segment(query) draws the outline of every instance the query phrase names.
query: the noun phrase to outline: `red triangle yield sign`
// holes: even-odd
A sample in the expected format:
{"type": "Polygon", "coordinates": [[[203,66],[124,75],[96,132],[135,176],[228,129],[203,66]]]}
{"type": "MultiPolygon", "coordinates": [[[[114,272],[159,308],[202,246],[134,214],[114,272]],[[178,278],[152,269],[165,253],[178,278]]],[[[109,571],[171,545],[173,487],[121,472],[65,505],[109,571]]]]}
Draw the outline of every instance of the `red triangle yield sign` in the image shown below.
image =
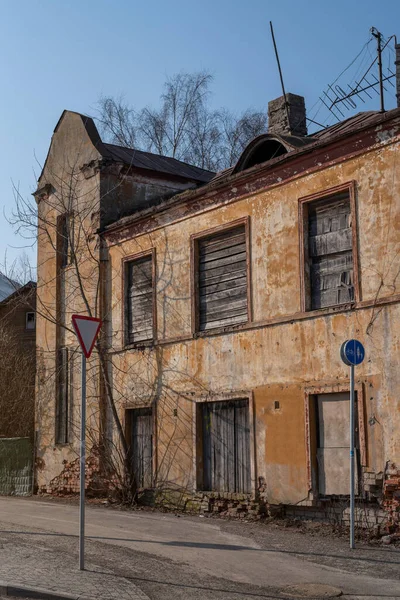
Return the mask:
{"type": "Polygon", "coordinates": [[[76,315],[72,315],[72,323],[76,333],[83,352],[86,358],[89,358],[93,349],[96,340],[101,326],[101,320],[97,318],[84,316],[74,314],[76,315]]]}

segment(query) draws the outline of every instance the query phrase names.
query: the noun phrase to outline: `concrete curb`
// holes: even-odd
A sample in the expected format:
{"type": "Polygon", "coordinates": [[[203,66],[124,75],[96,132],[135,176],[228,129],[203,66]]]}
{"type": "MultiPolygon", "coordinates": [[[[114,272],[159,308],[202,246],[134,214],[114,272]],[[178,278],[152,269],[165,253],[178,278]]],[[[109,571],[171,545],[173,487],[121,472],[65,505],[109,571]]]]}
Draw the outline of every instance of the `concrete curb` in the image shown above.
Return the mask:
{"type": "Polygon", "coordinates": [[[40,588],[13,584],[8,584],[0,580],[0,594],[4,596],[22,597],[33,598],[39,600],[93,600],[86,596],[80,595],[68,594],[40,588]]]}

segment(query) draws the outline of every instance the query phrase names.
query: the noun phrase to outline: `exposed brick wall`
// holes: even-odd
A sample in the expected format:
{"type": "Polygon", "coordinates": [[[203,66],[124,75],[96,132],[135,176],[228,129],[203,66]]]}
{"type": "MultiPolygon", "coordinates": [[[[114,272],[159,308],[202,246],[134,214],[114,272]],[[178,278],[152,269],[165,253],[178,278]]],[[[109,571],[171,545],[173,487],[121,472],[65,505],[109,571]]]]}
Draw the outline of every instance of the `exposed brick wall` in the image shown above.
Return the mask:
{"type": "Polygon", "coordinates": [[[400,531],[400,471],[394,463],[388,463],[385,474],[385,479],[383,483],[383,499],[382,504],[387,515],[388,519],[388,524],[391,529],[400,531]]]}
{"type": "MultiPolygon", "coordinates": [[[[79,457],[73,461],[63,461],[64,467],[62,472],[50,482],[47,486],[43,486],[39,489],[39,493],[46,493],[54,495],[67,495],[79,493],[80,469],[80,461],[79,457]]],[[[89,494],[98,495],[107,493],[108,489],[105,479],[101,474],[99,453],[97,449],[93,449],[86,459],[85,470],[85,488],[89,494]]]]}

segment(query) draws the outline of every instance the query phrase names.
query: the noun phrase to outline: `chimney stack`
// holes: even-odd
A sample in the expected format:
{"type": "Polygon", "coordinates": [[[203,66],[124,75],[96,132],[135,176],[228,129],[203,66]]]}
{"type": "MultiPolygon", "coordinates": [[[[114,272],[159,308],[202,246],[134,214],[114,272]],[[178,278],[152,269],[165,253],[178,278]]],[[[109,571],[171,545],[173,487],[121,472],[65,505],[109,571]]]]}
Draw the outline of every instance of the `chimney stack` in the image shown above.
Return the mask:
{"type": "Polygon", "coordinates": [[[395,47],[396,57],[395,63],[396,67],[396,91],[397,103],[397,107],[400,107],[400,44],[395,43],[395,47]]]}
{"type": "MultiPolygon", "coordinates": [[[[282,96],[268,103],[268,133],[292,135],[303,137],[307,135],[306,109],[304,97],[287,92],[286,96],[282,96]]],[[[400,65],[396,68],[400,70],[400,65]]],[[[400,51],[398,57],[400,58],[400,51]]]]}

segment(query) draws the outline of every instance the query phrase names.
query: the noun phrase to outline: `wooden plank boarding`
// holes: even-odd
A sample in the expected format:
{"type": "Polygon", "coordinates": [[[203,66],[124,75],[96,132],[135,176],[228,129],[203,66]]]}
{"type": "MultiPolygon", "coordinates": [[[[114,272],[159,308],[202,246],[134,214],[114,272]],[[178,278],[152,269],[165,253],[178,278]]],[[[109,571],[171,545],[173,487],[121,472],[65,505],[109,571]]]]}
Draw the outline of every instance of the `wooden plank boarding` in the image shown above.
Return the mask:
{"type": "Polygon", "coordinates": [[[246,322],[248,318],[247,291],[247,274],[245,225],[240,226],[198,240],[198,266],[199,272],[198,281],[199,285],[198,290],[199,300],[198,304],[199,314],[199,326],[201,331],[216,327],[246,322]]]}
{"type": "Polygon", "coordinates": [[[126,321],[127,339],[128,343],[132,343],[149,340],[153,338],[153,274],[152,256],[150,255],[127,262],[127,282],[126,313],[127,317],[126,321]]]}
{"type": "Polygon", "coordinates": [[[349,192],[345,191],[331,198],[310,203],[308,211],[308,243],[310,266],[311,308],[316,309],[351,302],[354,298],[352,213],[351,209],[349,192]]]}

